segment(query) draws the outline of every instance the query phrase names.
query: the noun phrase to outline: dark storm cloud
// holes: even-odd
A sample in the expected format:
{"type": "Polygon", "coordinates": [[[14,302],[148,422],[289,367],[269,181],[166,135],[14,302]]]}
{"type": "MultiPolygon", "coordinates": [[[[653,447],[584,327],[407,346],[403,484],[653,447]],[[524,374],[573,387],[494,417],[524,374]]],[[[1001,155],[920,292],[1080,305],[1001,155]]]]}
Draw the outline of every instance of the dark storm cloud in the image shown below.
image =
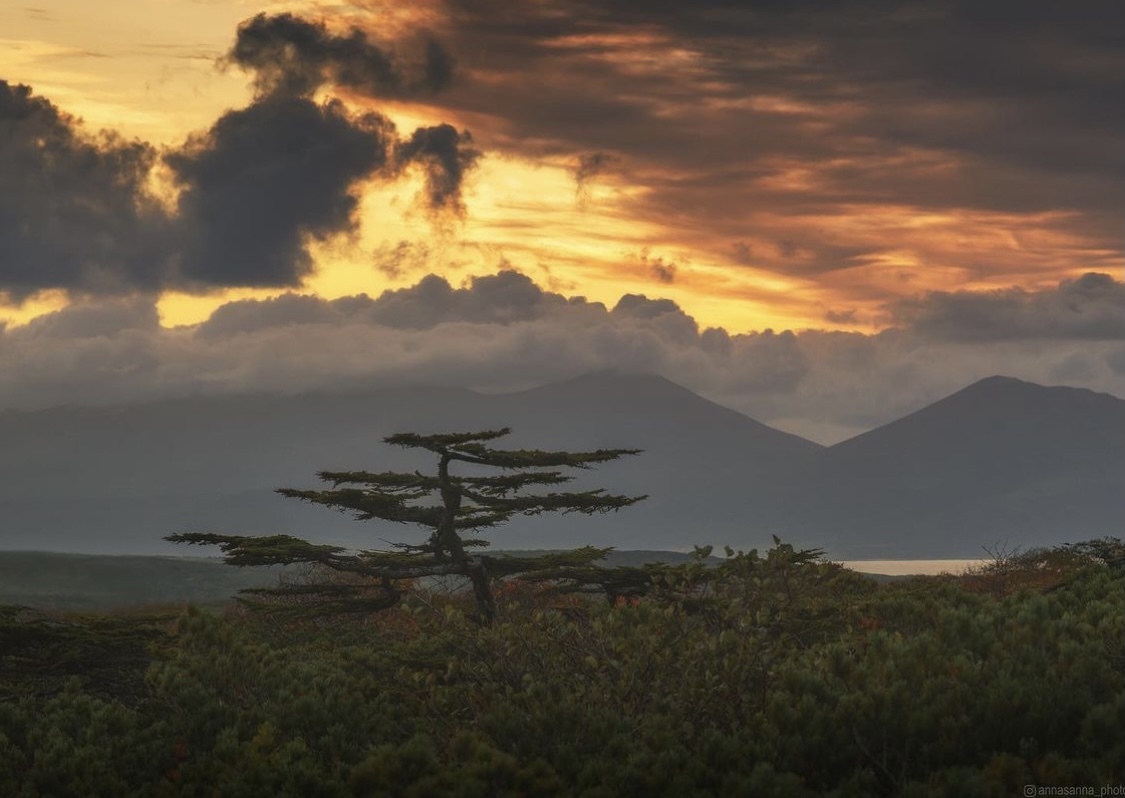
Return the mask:
{"type": "Polygon", "coordinates": [[[479,160],[481,153],[472,147],[472,136],[466,131],[459,131],[450,125],[443,124],[435,126],[418,128],[405,140],[398,143],[395,148],[395,161],[402,168],[416,163],[424,170],[426,183],[426,201],[429,208],[436,211],[448,210],[458,214],[463,213],[464,207],[461,191],[465,175],[479,160]]]}
{"type": "Polygon", "coordinates": [[[166,221],[157,204],[145,193],[144,184],[156,154],[150,146],[106,135],[95,137],[83,134],[76,122],[44,98],[33,95],[29,87],[0,81],[0,294],[19,300],[44,289],[61,288],[95,293],[114,292],[133,288],[152,289],[164,280],[160,240],[166,221]]]}
{"type": "Polygon", "coordinates": [[[297,286],[314,265],[306,247],[306,237],[323,239],[354,228],[357,204],[356,184],[384,167],[394,127],[384,118],[373,113],[353,117],[338,100],[320,105],[307,98],[272,94],[243,109],[228,112],[207,132],[194,138],[184,150],[165,157],[183,186],[178,217],[183,230],[183,252],[179,275],[188,284],[236,286],[297,286]]]}
{"type": "Polygon", "coordinates": [[[229,62],[255,72],[257,89],[264,94],[282,93],[300,96],[308,95],[326,83],[359,91],[374,97],[399,98],[433,93],[448,87],[452,77],[452,59],[439,43],[430,38],[424,38],[421,64],[404,65],[400,56],[391,50],[370,41],[366,33],[353,27],[345,36],[331,33],[323,23],[309,21],[289,13],[270,15],[261,13],[239,25],[236,42],[226,58],[229,62]]]}
{"type": "Polygon", "coordinates": [[[195,137],[183,151],[166,156],[184,188],[178,211],[185,231],[180,277],[190,284],[238,286],[296,286],[314,267],[307,249],[308,239],[323,239],[355,229],[358,183],[382,172],[387,177],[414,163],[425,171],[428,207],[462,213],[461,182],[480,156],[471,146],[471,136],[448,125],[420,128],[400,142],[390,121],[378,114],[351,115],[338,100],[318,105],[310,95],[324,84],[357,90],[375,97],[404,97],[438,92],[450,82],[452,60],[436,42],[426,39],[421,67],[413,72],[394,53],[371,42],[365,32],[352,28],[345,36],[330,33],[325,25],[288,14],[259,14],[239,26],[237,40],[227,59],[255,73],[259,96],[249,107],[226,113],[206,134],[195,137]]]}
{"type": "MultiPolygon", "coordinates": [[[[170,218],[144,188],[157,153],[146,144],[84,134],[75,121],[25,87],[0,83],[0,291],[18,300],[45,289],[59,288],[74,292],[117,293],[173,287],[200,289],[216,286],[294,286],[313,268],[306,243],[354,229],[358,183],[373,176],[394,174],[387,155],[396,138],[392,124],[376,113],[351,115],[338,100],[320,104],[308,98],[277,94],[261,97],[246,108],[226,112],[209,130],[193,136],[183,148],[163,154],[181,188],[177,213],[170,218]]],[[[465,140],[454,131],[413,155],[428,167],[446,202],[459,197],[460,178],[476,155],[458,148],[465,140]],[[441,170],[448,164],[456,171],[448,176],[441,170]]]]}
{"type": "Polygon", "coordinates": [[[244,23],[226,60],[254,73],[258,94],[250,106],[225,112],[209,129],[191,136],[183,147],[162,153],[180,190],[176,212],[170,216],[144,189],[158,157],[154,147],[105,135],[85,135],[75,121],[29,89],[0,81],[0,295],[20,300],[45,289],[101,293],[242,286],[297,286],[313,269],[308,243],[355,230],[360,183],[378,177],[389,180],[411,165],[424,170],[429,209],[463,214],[463,179],[480,157],[468,132],[445,125],[421,128],[401,142],[390,122],[378,113],[352,114],[338,99],[319,103],[311,94],[323,86],[349,89],[376,97],[404,98],[431,94],[449,85],[453,60],[434,39],[417,36],[406,54],[378,45],[356,28],[337,36],[323,25],[287,14],[259,15],[244,23]]]}
{"type": "Polygon", "coordinates": [[[1017,289],[986,292],[934,292],[918,298],[897,301],[890,306],[892,321],[930,339],[984,342],[1023,339],[1125,340],[1125,284],[1107,274],[1089,273],[1077,279],[1060,282],[1057,289],[1033,292],[1017,289]]]}

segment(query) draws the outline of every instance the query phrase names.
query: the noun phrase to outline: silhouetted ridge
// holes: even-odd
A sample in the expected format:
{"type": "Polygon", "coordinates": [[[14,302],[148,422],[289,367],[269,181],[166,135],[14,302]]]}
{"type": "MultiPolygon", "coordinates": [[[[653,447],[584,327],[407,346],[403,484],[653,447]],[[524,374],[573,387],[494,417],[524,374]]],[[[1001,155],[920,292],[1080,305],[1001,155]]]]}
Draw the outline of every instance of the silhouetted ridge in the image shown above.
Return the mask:
{"type": "MultiPolygon", "coordinates": [[[[695,435],[724,430],[735,436],[735,440],[745,442],[752,436],[755,445],[779,449],[774,453],[785,462],[777,465],[788,465],[790,458],[799,454],[807,456],[823,450],[824,446],[792,434],[777,430],[736,411],[711,401],[664,377],[649,373],[633,373],[616,370],[601,370],[563,381],[533,388],[514,395],[526,399],[535,407],[555,408],[566,404],[621,416],[620,423],[629,425],[631,419],[647,418],[654,422],[662,418],[673,424],[681,417],[701,426],[697,428],[684,426],[683,435],[695,435]]],[[[747,450],[752,457],[754,450],[747,450]]]]}
{"type": "Polygon", "coordinates": [[[1117,534],[1125,527],[1125,506],[1119,498],[1125,477],[1125,401],[1109,395],[1070,387],[1046,387],[1007,377],[990,377],[886,425],[830,447],[822,460],[800,479],[801,492],[817,496],[796,509],[787,529],[794,534],[831,533],[830,545],[849,548],[856,557],[901,556],[901,550],[915,551],[917,556],[972,556],[982,547],[1006,540],[1015,547],[1117,534]],[[863,551],[854,546],[865,539],[863,551]]]}

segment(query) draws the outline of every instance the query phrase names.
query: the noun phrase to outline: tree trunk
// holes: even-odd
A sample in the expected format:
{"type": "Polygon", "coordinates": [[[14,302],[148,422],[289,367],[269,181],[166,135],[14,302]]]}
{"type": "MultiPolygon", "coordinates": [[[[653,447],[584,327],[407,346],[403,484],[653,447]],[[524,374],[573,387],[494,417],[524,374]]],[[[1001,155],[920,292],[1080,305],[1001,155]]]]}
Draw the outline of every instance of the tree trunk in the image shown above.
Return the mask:
{"type": "Polygon", "coordinates": [[[439,545],[446,545],[451,559],[464,565],[472,585],[479,620],[482,625],[490,625],[495,619],[497,610],[485,564],[481,558],[471,558],[467,555],[455,525],[461,502],[460,489],[449,478],[449,456],[444,454],[439,463],[439,477],[444,510],[442,521],[438,531],[439,545]]]}
{"type": "Polygon", "coordinates": [[[477,564],[470,567],[469,574],[477,606],[477,612],[482,625],[489,625],[495,620],[497,609],[491,588],[491,584],[484,563],[478,560],[477,564]]]}

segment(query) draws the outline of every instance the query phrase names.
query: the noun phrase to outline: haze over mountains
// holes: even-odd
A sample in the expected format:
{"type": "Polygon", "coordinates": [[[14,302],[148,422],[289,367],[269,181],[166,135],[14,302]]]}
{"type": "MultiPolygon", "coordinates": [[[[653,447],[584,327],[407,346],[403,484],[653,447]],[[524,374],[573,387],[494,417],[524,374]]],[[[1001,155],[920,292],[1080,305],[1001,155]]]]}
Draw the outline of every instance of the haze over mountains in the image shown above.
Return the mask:
{"type": "Polygon", "coordinates": [[[846,550],[853,558],[897,557],[901,546],[918,558],[982,555],[982,546],[1009,548],[1088,539],[1125,532],[1125,401],[1081,388],[1044,387],[1006,377],[993,377],[978,382],[915,413],[824,450],[811,469],[792,481],[798,492],[813,492],[808,502],[795,501],[788,534],[814,536],[831,550],[846,550]]]}
{"type": "Polygon", "coordinates": [[[320,394],[190,398],[119,407],[63,407],[38,412],[0,412],[0,548],[103,553],[193,553],[160,540],[169,532],[214,530],[237,534],[289,533],[362,548],[413,539],[411,529],[353,521],[350,517],[283,498],[273,488],[314,486],[316,470],[430,468],[428,458],[382,445],[381,437],[399,431],[433,432],[510,426],[515,430],[504,445],[578,449],[605,447],[643,448],[645,452],[582,474],[576,485],[651,496],[646,502],[608,516],[523,518],[490,536],[497,548],[555,548],[591,543],[622,548],[683,549],[697,543],[764,546],[775,533],[798,545],[825,547],[833,558],[978,557],[984,545],[1033,546],[1121,533],[1125,523],[1125,400],[1079,388],[1047,388],[1007,378],[988,378],[898,421],[828,448],[758,423],[657,376],[599,373],[518,393],[489,396],[461,389],[411,388],[320,394]]]}

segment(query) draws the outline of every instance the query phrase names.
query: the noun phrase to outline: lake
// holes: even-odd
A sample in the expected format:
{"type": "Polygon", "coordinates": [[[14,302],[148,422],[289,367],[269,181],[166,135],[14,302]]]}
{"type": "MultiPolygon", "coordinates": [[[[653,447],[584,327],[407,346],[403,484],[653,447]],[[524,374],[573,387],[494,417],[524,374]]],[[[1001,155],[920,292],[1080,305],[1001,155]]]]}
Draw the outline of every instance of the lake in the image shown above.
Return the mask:
{"type": "Polygon", "coordinates": [[[968,559],[904,560],[852,560],[838,561],[846,567],[861,572],[891,575],[934,575],[942,573],[958,574],[970,566],[980,565],[987,561],[980,558],[968,559]]]}

